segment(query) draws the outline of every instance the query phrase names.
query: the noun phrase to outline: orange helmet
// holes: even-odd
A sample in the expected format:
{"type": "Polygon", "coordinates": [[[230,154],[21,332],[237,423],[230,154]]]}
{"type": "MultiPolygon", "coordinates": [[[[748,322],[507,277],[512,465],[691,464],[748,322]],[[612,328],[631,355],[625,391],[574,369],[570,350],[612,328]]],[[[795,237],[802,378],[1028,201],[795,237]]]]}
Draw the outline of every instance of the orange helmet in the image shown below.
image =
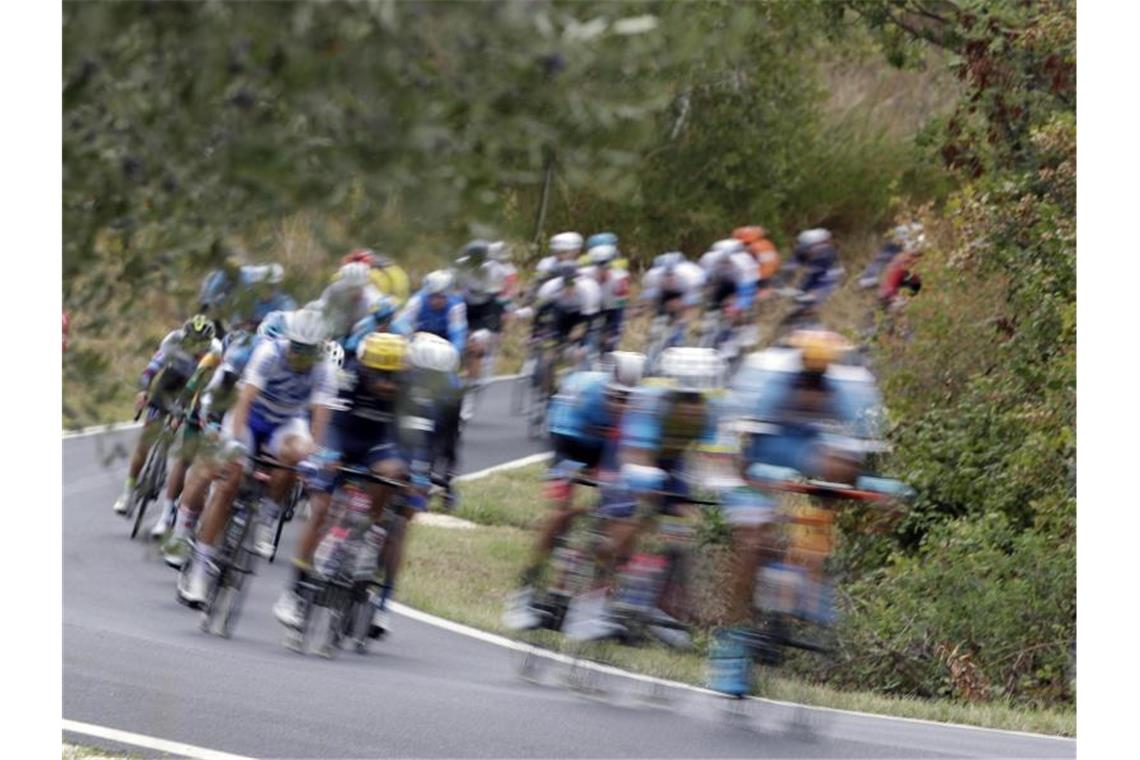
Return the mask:
{"type": "Polygon", "coordinates": [[[371,267],[374,263],[375,255],[373,251],[363,248],[357,248],[344,256],[341,261],[342,265],[352,263],[364,263],[371,267]]]}
{"type": "Polygon", "coordinates": [[[743,226],[735,229],[732,234],[732,237],[746,244],[751,244],[766,237],[768,232],[759,226],[743,226]]]}

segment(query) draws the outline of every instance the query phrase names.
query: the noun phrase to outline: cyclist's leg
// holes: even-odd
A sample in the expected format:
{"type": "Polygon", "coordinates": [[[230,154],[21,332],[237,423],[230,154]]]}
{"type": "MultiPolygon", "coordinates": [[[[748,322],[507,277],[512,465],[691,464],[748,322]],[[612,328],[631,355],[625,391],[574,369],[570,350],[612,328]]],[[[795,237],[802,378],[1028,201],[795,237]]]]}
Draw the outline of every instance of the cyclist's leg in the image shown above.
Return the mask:
{"type": "Polygon", "coordinates": [[[114,505],[115,512],[125,515],[133,491],[145,462],[147,454],[161,432],[163,420],[161,411],[150,405],[146,411],[146,418],[135,447],[132,453],[122,493],[114,505]]]}

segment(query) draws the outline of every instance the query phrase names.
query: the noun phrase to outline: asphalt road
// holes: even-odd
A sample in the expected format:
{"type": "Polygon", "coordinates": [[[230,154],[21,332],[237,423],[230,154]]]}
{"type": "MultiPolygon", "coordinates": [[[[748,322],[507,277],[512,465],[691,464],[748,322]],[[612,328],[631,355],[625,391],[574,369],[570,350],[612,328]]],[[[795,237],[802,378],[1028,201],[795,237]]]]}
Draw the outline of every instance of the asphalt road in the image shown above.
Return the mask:
{"type": "MultiPolygon", "coordinates": [[[[645,702],[647,684],[615,676],[602,676],[606,698],[586,698],[558,685],[567,667],[551,662],[540,686],[516,678],[517,653],[415,620],[397,617],[392,635],[363,657],[346,651],[333,661],[294,654],[281,646],[282,630],[269,611],[288,578],[286,564],[260,565],[234,638],[225,641],[198,631],[198,616],[175,602],[175,575],[141,542],[129,542],[129,524],[111,512],[126,466],[122,459],[106,464],[107,455],[134,442],[135,430],[64,439],[63,632],[63,714],[65,718],[222,751],[256,757],[941,757],[1074,757],[1075,741],[748,702],[743,715],[729,716],[722,700],[687,690],[667,689],[665,706],[645,702]]],[[[464,435],[463,471],[472,471],[540,451],[508,407],[508,383],[489,386],[481,406],[464,435]]],[[[71,734],[69,740],[114,748],[122,745],[71,734]]],[[[294,523],[282,541],[289,548],[295,543],[294,523]]],[[[135,755],[156,755],[132,747],[135,755]]]]}

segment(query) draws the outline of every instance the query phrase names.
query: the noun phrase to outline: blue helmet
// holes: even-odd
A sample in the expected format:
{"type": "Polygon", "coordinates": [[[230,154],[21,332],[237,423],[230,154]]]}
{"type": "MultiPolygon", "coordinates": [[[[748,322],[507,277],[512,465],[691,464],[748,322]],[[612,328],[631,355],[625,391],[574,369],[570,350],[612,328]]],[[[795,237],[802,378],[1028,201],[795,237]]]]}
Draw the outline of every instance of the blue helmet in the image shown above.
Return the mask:
{"type": "Polygon", "coordinates": [[[370,312],[378,321],[383,322],[389,320],[395,315],[398,310],[395,300],[386,295],[382,294],[370,304],[370,312]]]}
{"type": "Polygon", "coordinates": [[[614,246],[618,246],[618,238],[615,233],[607,232],[601,232],[590,236],[587,240],[585,246],[586,250],[603,245],[614,246]]]}

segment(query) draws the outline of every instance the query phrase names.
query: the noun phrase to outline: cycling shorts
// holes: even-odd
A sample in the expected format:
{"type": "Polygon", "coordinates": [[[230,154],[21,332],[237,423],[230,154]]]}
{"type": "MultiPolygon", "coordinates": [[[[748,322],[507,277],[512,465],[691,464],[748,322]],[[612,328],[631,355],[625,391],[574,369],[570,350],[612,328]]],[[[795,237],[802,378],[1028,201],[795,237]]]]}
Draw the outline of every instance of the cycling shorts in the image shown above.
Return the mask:
{"type": "Polygon", "coordinates": [[[664,490],[670,495],[662,497],[656,495],[640,499],[629,489],[620,484],[603,487],[601,503],[597,511],[600,516],[619,519],[629,519],[639,515],[645,516],[664,515],[680,515],[679,507],[687,503],[686,499],[692,492],[684,473],[683,458],[676,459],[659,459],[655,464],[667,474],[664,490]],[[639,510],[639,502],[643,503],[639,510]]]}
{"type": "Polygon", "coordinates": [[[264,451],[275,457],[279,457],[285,440],[291,437],[297,437],[311,442],[308,422],[299,417],[292,417],[276,424],[263,418],[254,410],[250,410],[246,428],[236,432],[233,427],[233,413],[231,409],[223,418],[222,428],[225,434],[243,443],[247,448],[251,455],[264,451]]]}
{"type": "MultiPolygon", "coordinates": [[[[382,461],[397,460],[406,465],[407,459],[400,450],[389,427],[376,436],[375,429],[368,432],[355,425],[336,424],[335,419],[326,429],[325,446],[342,465],[372,469],[382,461]]],[[[335,486],[335,479],[332,472],[323,473],[310,479],[310,484],[313,489],[325,493],[332,493],[335,486]]]]}
{"type": "Polygon", "coordinates": [[[586,469],[596,469],[602,462],[605,446],[604,442],[593,443],[572,436],[553,434],[552,439],[554,454],[553,461],[555,465],[567,461],[582,463],[586,469]]]}
{"type": "Polygon", "coordinates": [[[466,304],[466,315],[469,332],[473,332],[483,328],[498,334],[501,330],[503,307],[495,298],[483,304],[466,304]]]}

